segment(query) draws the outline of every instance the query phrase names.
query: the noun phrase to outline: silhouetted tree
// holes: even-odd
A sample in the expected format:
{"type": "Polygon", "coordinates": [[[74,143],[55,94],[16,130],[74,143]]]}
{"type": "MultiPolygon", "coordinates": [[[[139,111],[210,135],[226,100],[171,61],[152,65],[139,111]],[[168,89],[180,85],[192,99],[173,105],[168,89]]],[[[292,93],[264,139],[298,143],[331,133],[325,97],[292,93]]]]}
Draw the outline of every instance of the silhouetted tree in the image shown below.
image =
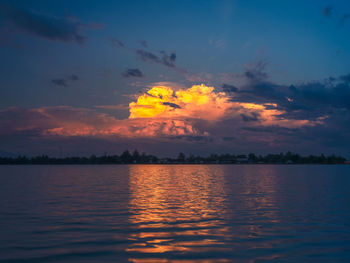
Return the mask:
{"type": "Polygon", "coordinates": [[[127,150],[125,151],[124,151],[120,157],[123,164],[124,163],[131,163],[132,161],[132,157],[129,151],[127,150]]]}
{"type": "Polygon", "coordinates": [[[186,158],[184,153],[180,152],[177,159],[179,162],[184,162],[186,158]]]}

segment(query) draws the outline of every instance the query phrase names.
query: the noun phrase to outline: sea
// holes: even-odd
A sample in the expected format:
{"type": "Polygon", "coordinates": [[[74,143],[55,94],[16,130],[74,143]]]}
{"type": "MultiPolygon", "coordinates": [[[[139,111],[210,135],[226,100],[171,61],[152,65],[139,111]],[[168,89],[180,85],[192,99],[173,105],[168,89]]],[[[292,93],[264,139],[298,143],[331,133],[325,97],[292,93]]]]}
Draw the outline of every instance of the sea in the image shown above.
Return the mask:
{"type": "Polygon", "coordinates": [[[0,262],[134,262],[138,263],[169,262],[185,263],[200,262],[208,263],[215,262],[350,262],[350,165],[151,165],[126,165],[0,165],[0,262]]]}

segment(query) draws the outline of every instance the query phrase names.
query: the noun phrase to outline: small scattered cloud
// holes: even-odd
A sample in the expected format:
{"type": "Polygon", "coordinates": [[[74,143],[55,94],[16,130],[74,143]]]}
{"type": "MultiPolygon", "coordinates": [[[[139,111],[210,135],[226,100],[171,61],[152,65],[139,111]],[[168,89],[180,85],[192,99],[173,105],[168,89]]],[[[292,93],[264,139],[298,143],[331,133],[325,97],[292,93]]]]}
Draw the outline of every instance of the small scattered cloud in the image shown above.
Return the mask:
{"type": "Polygon", "coordinates": [[[173,52],[168,55],[165,51],[162,51],[160,52],[162,56],[161,58],[162,62],[165,66],[171,67],[175,67],[175,64],[174,64],[177,57],[175,52],[173,52]]]}
{"type": "MultiPolygon", "coordinates": [[[[97,29],[96,24],[84,24],[75,18],[71,17],[59,17],[33,11],[6,5],[0,5],[0,16],[4,19],[6,26],[14,32],[22,32],[32,36],[38,37],[53,41],[70,42],[75,42],[79,44],[86,43],[87,37],[81,32],[85,29],[89,30],[93,29],[97,29]]],[[[99,30],[102,24],[99,24],[99,30]]]]}
{"type": "Polygon", "coordinates": [[[132,77],[136,77],[140,78],[144,77],[143,73],[138,69],[126,69],[122,74],[123,77],[127,78],[132,77]]]}
{"type": "Polygon", "coordinates": [[[177,57],[175,52],[171,52],[170,55],[163,51],[160,52],[160,56],[153,53],[152,52],[141,49],[137,49],[135,52],[138,58],[143,61],[146,62],[150,63],[161,64],[167,67],[171,68],[175,68],[175,62],[177,57]]]}
{"type": "Polygon", "coordinates": [[[144,40],[139,41],[143,48],[138,49],[134,49],[127,46],[121,41],[118,39],[111,37],[109,40],[112,47],[124,48],[127,50],[132,52],[136,54],[136,57],[142,61],[147,63],[158,64],[165,66],[169,68],[173,68],[183,73],[186,73],[186,70],[176,67],[175,63],[177,58],[177,55],[175,51],[168,53],[167,52],[162,50],[158,53],[143,49],[144,48],[148,48],[148,43],[144,40]]]}
{"type": "Polygon", "coordinates": [[[138,58],[145,62],[157,63],[161,63],[161,61],[158,56],[148,51],[142,50],[143,49],[139,49],[135,51],[135,52],[138,58]]]}
{"type": "Polygon", "coordinates": [[[267,77],[267,73],[266,75],[265,69],[268,63],[265,60],[261,60],[256,63],[252,64],[249,64],[247,68],[244,73],[243,73],[246,78],[251,81],[258,82],[265,80],[267,77]]]}
{"type": "Polygon", "coordinates": [[[57,78],[59,79],[52,79],[51,82],[56,85],[59,86],[68,87],[68,85],[67,80],[62,78],[57,78]]]}
{"type": "Polygon", "coordinates": [[[350,73],[346,75],[344,75],[339,77],[340,80],[346,82],[346,83],[350,83],[350,73]]]}
{"type": "Polygon", "coordinates": [[[340,24],[343,25],[344,25],[347,20],[350,19],[350,13],[346,13],[344,14],[343,14],[340,20],[340,24]]]}
{"type": "Polygon", "coordinates": [[[79,79],[79,77],[77,75],[73,74],[67,77],[67,79],[71,81],[78,81],[79,79]]]}
{"type": "Polygon", "coordinates": [[[70,82],[75,82],[79,80],[79,77],[77,75],[73,74],[71,75],[70,75],[64,78],[57,78],[51,79],[51,83],[53,83],[55,85],[64,87],[68,87],[70,82]]]}
{"type": "Polygon", "coordinates": [[[146,40],[142,40],[138,42],[140,43],[142,47],[147,48],[148,48],[148,44],[146,40]]]}
{"type": "Polygon", "coordinates": [[[226,43],[225,39],[219,38],[221,39],[214,39],[210,38],[208,42],[210,46],[214,46],[213,47],[218,49],[222,49],[226,47],[226,43]]]}
{"type": "Polygon", "coordinates": [[[333,11],[333,7],[331,6],[326,6],[324,9],[323,7],[322,14],[324,17],[329,17],[331,16],[333,11]]]}
{"type": "Polygon", "coordinates": [[[110,36],[109,41],[112,47],[125,47],[124,43],[121,41],[113,37],[111,37],[110,36]]]}
{"type": "Polygon", "coordinates": [[[336,12],[334,7],[329,5],[322,9],[322,15],[327,18],[332,16],[333,14],[333,13],[337,15],[337,19],[339,19],[339,22],[340,26],[344,26],[347,20],[350,19],[350,13],[336,12]]]}

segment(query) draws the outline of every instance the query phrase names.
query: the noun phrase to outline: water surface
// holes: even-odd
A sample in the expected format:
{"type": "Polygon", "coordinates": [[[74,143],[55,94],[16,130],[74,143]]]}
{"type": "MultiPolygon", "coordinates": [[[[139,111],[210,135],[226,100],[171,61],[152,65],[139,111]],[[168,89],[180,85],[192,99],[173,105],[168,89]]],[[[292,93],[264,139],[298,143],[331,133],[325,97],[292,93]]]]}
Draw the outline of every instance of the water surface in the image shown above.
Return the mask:
{"type": "Polygon", "coordinates": [[[70,166],[0,166],[0,261],[47,261],[69,262],[73,261],[92,262],[292,262],[350,262],[350,166],[340,165],[149,165],[87,165],[83,166],[74,165],[70,166]]]}

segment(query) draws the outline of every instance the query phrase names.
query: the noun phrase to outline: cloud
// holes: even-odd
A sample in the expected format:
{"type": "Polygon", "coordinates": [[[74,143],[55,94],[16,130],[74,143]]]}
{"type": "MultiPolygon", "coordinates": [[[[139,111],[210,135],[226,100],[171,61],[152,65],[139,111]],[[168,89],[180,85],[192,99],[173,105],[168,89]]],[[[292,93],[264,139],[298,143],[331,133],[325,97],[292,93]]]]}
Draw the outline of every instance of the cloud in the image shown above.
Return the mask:
{"type": "MultiPolygon", "coordinates": [[[[0,110],[0,134],[3,142],[11,141],[17,145],[21,139],[26,143],[34,138],[38,142],[44,140],[55,141],[74,137],[76,142],[84,138],[91,141],[98,140],[108,141],[114,145],[123,142],[137,146],[147,141],[152,149],[157,145],[163,149],[165,145],[176,151],[187,149],[191,152],[195,144],[197,151],[232,151],[233,147],[237,151],[274,150],[298,150],[305,151],[326,149],[341,149],[350,146],[350,111],[345,102],[348,98],[346,85],[337,78],[333,87],[307,84],[291,86],[280,85],[269,82],[273,87],[268,94],[278,93],[270,99],[265,99],[266,93],[249,94],[256,101],[245,101],[247,94],[241,91],[245,89],[248,94],[257,90],[248,88],[249,84],[232,92],[217,92],[214,88],[203,85],[195,85],[189,88],[165,86],[154,86],[142,94],[137,95],[129,105],[130,117],[118,120],[110,110],[127,110],[126,105],[108,105],[96,106],[92,109],[63,106],[34,108],[30,109],[10,108],[0,110]],[[282,97],[287,94],[292,97],[291,102],[282,97]],[[340,103],[340,96],[345,96],[344,102],[340,103]]],[[[253,84],[261,86],[258,82],[253,84]]]]}
{"type": "Polygon", "coordinates": [[[113,37],[109,38],[109,41],[112,47],[125,47],[124,43],[117,39],[113,37]]]}
{"type": "Polygon", "coordinates": [[[260,82],[266,79],[267,79],[267,75],[264,71],[267,65],[267,62],[262,60],[260,61],[259,61],[255,64],[250,64],[243,74],[248,80],[255,82],[260,82]]]}
{"type": "Polygon", "coordinates": [[[115,110],[128,110],[129,108],[127,104],[121,104],[117,105],[98,105],[93,107],[100,109],[115,110]]]}
{"type": "Polygon", "coordinates": [[[174,103],[166,102],[164,102],[161,104],[175,108],[182,108],[180,106],[174,103]]]}
{"type": "Polygon", "coordinates": [[[166,52],[162,51],[160,52],[160,56],[157,55],[151,52],[141,49],[137,49],[135,52],[138,58],[143,61],[145,62],[159,64],[163,65],[170,68],[175,68],[175,62],[177,57],[175,52],[173,52],[168,55],[166,52]]]}
{"type": "Polygon", "coordinates": [[[64,87],[68,87],[70,82],[75,82],[79,80],[79,77],[77,75],[73,74],[71,75],[70,75],[65,78],[59,78],[51,79],[51,83],[53,83],[55,85],[64,87]]]}
{"type": "Polygon", "coordinates": [[[213,77],[214,76],[210,73],[201,72],[199,73],[191,74],[187,73],[185,76],[188,81],[196,83],[207,83],[212,81],[213,77]]]}
{"type": "Polygon", "coordinates": [[[146,40],[142,40],[138,42],[145,48],[148,48],[148,44],[146,40]]]}
{"type": "Polygon", "coordinates": [[[174,64],[177,57],[175,52],[170,53],[170,54],[169,56],[166,52],[162,51],[160,52],[162,55],[162,63],[167,66],[170,67],[175,67],[175,64],[174,64]]]}
{"type": "Polygon", "coordinates": [[[350,72],[349,74],[345,75],[339,77],[340,80],[346,83],[350,83],[350,72]]]}
{"type": "MultiPolygon", "coordinates": [[[[124,48],[136,54],[136,57],[142,61],[147,63],[163,65],[164,66],[175,69],[184,73],[186,73],[187,72],[183,69],[176,67],[175,63],[177,58],[176,52],[174,51],[170,52],[170,54],[164,51],[160,51],[159,54],[143,49],[135,49],[125,46],[123,42],[113,37],[109,39],[109,40],[112,47],[124,48]]],[[[144,40],[138,42],[143,46],[141,47],[147,48],[148,46],[147,42],[144,40]]]]}
{"type": "Polygon", "coordinates": [[[73,74],[67,77],[70,81],[78,81],[79,79],[79,77],[77,75],[73,74]]]}
{"type": "MultiPolygon", "coordinates": [[[[215,92],[214,88],[203,85],[195,85],[190,88],[174,90],[165,86],[155,86],[129,104],[130,116],[126,119],[116,119],[113,115],[101,112],[100,110],[112,109],[110,106],[95,107],[95,109],[77,108],[66,106],[33,108],[33,109],[8,108],[0,111],[1,135],[20,134],[33,137],[47,137],[54,136],[73,137],[77,136],[90,137],[98,137],[113,140],[117,138],[167,138],[181,136],[199,137],[216,136],[215,129],[220,126],[230,124],[237,128],[246,127],[274,126],[279,127],[295,128],[315,125],[322,122],[310,122],[306,120],[289,119],[280,117],[284,112],[277,109],[277,105],[232,102],[227,94],[220,92],[215,92]]],[[[220,132],[226,133],[226,128],[220,132]]]]}
{"type": "Polygon", "coordinates": [[[84,108],[75,108],[67,106],[60,106],[56,107],[44,107],[31,109],[9,108],[0,111],[0,123],[8,125],[6,129],[1,125],[0,132],[1,136],[19,134],[34,137],[49,137],[53,136],[66,137],[94,137],[105,138],[111,140],[118,138],[134,138],[147,137],[168,136],[201,135],[202,133],[193,128],[190,122],[186,120],[172,119],[163,119],[159,118],[155,119],[127,119],[119,120],[111,115],[84,108]],[[14,117],[20,122],[12,122],[14,117]]]}
{"type": "Polygon", "coordinates": [[[343,25],[345,24],[346,20],[348,20],[350,18],[350,14],[348,13],[344,13],[346,14],[343,14],[340,20],[340,24],[343,25]]]}
{"type": "Polygon", "coordinates": [[[332,6],[328,6],[324,8],[323,7],[322,14],[324,17],[330,17],[333,11],[333,7],[332,6]]]}
{"type": "Polygon", "coordinates": [[[126,69],[122,74],[122,76],[127,78],[131,77],[135,77],[142,78],[144,76],[142,72],[138,69],[126,69]]]}
{"type": "Polygon", "coordinates": [[[66,79],[60,78],[58,79],[52,79],[51,82],[56,85],[59,86],[68,87],[68,84],[66,79]]]}
{"type": "Polygon", "coordinates": [[[75,18],[69,17],[61,17],[53,16],[33,11],[5,5],[0,5],[0,16],[3,17],[8,27],[21,32],[34,36],[53,41],[70,42],[75,42],[79,44],[85,43],[88,37],[82,34],[83,29],[96,29],[96,27],[91,24],[83,24],[75,18]]]}
{"type": "Polygon", "coordinates": [[[350,105],[348,102],[350,99],[350,79],[349,75],[340,76],[339,78],[329,78],[324,81],[319,81],[307,82],[296,85],[281,85],[268,80],[268,75],[263,71],[255,71],[254,77],[247,75],[245,71],[242,75],[245,76],[245,82],[237,90],[232,92],[231,100],[234,101],[259,103],[266,102],[278,104],[278,109],[285,111],[284,116],[312,119],[315,119],[329,114],[336,109],[350,109],[350,105]]]}
{"type": "MultiPolygon", "coordinates": [[[[234,101],[230,95],[223,92],[215,92],[214,87],[210,87],[203,85],[195,85],[190,88],[174,90],[166,86],[157,86],[153,87],[144,94],[139,96],[136,101],[129,104],[130,114],[129,119],[148,118],[177,119],[191,119],[191,123],[206,122],[213,123],[224,120],[235,121],[235,122],[243,120],[245,122],[256,120],[255,121],[259,122],[255,125],[269,126],[271,125],[285,127],[300,127],[306,125],[314,125],[322,123],[320,119],[312,121],[305,119],[297,119],[282,117],[286,112],[278,108],[278,104],[268,103],[250,103],[234,101]]],[[[206,129],[202,132],[208,132],[206,129]]]]}
{"type": "Polygon", "coordinates": [[[207,120],[214,120],[223,116],[225,111],[230,105],[224,93],[215,93],[213,87],[208,87],[204,85],[195,85],[188,89],[180,89],[176,91],[167,86],[157,86],[153,87],[144,94],[139,96],[136,101],[129,104],[130,112],[130,118],[203,118],[207,120]]]}
{"type": "Polygon", "coordinates": [[[224,83],[222,86],[223,91],[226,92],[234,92],[238,91],[238,88],[233,85],[229,85],[224,83]]]}

